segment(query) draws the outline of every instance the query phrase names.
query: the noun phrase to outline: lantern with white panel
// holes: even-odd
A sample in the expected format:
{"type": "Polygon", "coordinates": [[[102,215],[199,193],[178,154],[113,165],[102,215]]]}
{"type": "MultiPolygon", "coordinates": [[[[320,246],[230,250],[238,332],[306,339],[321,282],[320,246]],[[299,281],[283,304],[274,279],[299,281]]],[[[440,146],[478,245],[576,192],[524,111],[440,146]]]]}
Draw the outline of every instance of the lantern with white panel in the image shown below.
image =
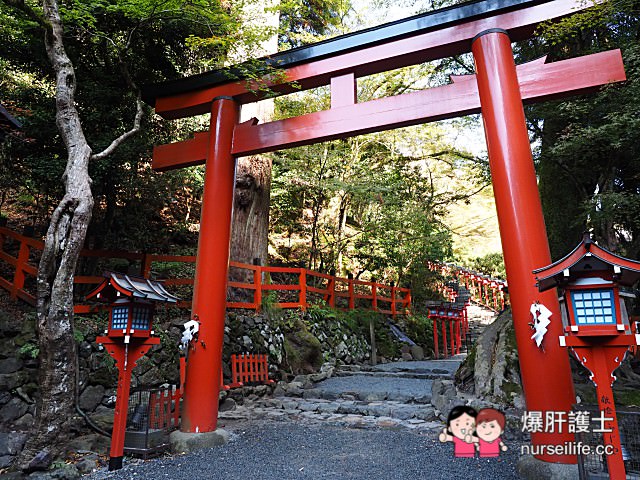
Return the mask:
{"type": "Polygon", "coordinates": [[[613,373],[623,360],[626,354],[640,343],[640,337],[629,321],[624,299],[635,295],[625,291],[625,287],[630,287],[640,279],[640,262],[620,257],[595,244],[588,234],[583,241],[566,257],[546,267],[534,271],[540,292],[553,288],[558,288],[561,307],[564,335],[559,337],[560,345],[571,349],[581,364],[591,372],[591,380],[596,386],[599,406],[606,430],[603,436],[604,444],[613,446],[614,455],[606,455],[610,479],[626,479],[612,389],[612,385],[616,378],[613,373]]]}
{"type": "Polygon", "coordinates": [[[178,298],[167,292],[160,282],[116,273],[111,273],[100,285],[86,296],[87,299],[94,298],[108,303],[109,321],[105,336],[98,337],[96,341],[104,346],[108,353],[115,359],[119,373],[110,454],[109,471],[122,468],[127,411],[132,370],[138,360],[147,353],[152,346],[160,343],[160,338],[153,337],[152,322],[155,302],[176,303],[178,298]]]}

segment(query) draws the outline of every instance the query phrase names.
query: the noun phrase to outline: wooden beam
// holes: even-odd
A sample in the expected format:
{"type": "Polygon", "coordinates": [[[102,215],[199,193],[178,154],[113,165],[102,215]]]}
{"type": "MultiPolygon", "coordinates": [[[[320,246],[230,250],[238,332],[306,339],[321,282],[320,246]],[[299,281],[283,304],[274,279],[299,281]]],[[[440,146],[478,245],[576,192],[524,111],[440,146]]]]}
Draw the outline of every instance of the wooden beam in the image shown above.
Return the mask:
{"type": "MultiPolygon", "coordinates": [[[[421,91],[328,110],[259,125],[254,122],[246,122],[236,127],[232,153],[237,156],[245,156],[308,144],[446,119],[480,112],[480,106],[475,75],[452,78],[452,84],[421,91]]],[[[620,50],[614,50],[548,64],[544,63],[544,58],[519,66],[518,73],[522,98],[526,102],[544,101],[589,92],[604,84],[626,80],[620,50]]]]}
{"type": "MultiPolygon", "coordinates": [[[[475,75],[452,76],[453,83],[421,91],[350,105],[259,125],[256,119],[237,125],[235,129],[232,154],[236,156],[245,156],[401,127],[451,118],[480,112],[480,108],[475,75]]],[[[626,80],[620,50],[613,50],[547,64],[543,58],[521,65],[517,69],[522,97],[526,104],[590,92],[605,84],[626,80]]],[[[192,140],[154,147],[153,168],[157,170],[166,170],[205,163],[208,132],[199,132],[192,140]]]]}
{"type": "Polygon", "coordinates": [[[330,88],[331,96],[331,108],[335,108],[352,105],[357,102],[357,86],[355,76],[352,72],[347,74],[331,78],[330,88]]]}
{"type": "MultiPolygon", "coordinates": [[[[556,20],[591,6],[580,0],[555,0],[549,2],[478,19],[440,29],[436,29],[403,38],[305,63],[285,69],[284,75],[271,85],[273,91],[284,94],[294,91],[286,82],[296,82],[298,87],[303,90],[329,84],[331,78],[346,73],[352,73],[359,77],[469,52],[472,38],[482,31],[493,28],[500,28],[508,31],[512,41],[522,40],[530,37],[538,24],[545,21],[556,20]]],[[[168,120],[207,113],[214,98],[218,96],[233,96],[238,103],[251,103],[260,99],[256,86],[245,80],[215,85],[157,98],[155,105],[155,112],[168,120]]]]}

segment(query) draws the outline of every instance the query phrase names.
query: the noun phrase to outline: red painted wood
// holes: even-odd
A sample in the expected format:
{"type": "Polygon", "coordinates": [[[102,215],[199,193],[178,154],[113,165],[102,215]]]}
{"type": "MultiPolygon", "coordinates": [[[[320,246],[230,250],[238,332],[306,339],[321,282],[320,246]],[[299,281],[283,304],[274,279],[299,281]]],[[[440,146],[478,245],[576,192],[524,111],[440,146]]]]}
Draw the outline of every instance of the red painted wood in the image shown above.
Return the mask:
{"type": "MultiPolygon", "coordinates": [[[[319,142],[450,118],[479,112],[480,106],[475,75],[452,77],[452,84],[402,95],[394,96],[262,124],[257,124],[253,121],[244,122],[235,128],[232,154],[238,156],[244,156],[319,142]]],[[[544,58],[519,66],[518,75],[522,99],[526,102],[541,101],[588,92],[606,83],[622,81],[626,79],[619,49],[548,64],[544,63],[544,58]]],[[[155,147],[153,158],[153,169],[167,170],[204,162],[206,147],[196,133],[196,139],[155,147]]]]}
{"type": "Polygon", "coordinates": [[[233,129],[238,119],[239,108],[232,100],[223,98],[215,101],[211,113],[211,133],[205,175],[199,238],[192,306],[192,318],[197,317],[201,323],[197,345],[189,353],[189,361],[187,367],[181,428],[182,432],[212,432],[217,428],[218,404],[226,306],[226,300],[229,260],[229,248],[235,172],[235,160],[230,152],[233,129]]]}
{"type": "MultiPolygon", "coordinates": [[[[410,289],[392,287],[372,282],[350,280],[304,269],[305,275],[327,280],[327,288],[318,288],[307,285],[306,291],[324,295],[326,303],[335,307],[335,301],[337,297],[350,299],[351,309],[355,307],[355,299],[373,300],[372,287],[376,288],[376,298],[378,302],[386,302],[390,304],[388,309],[380,309],[381,313],[395,315],[406,312],[410,305],[410,289]],[[354,285],[361,287],[368,288],[371,293],[355,294],[354,285]],[[391,292],[391,297],[378,295],[380,290],[391,292]],[[337,282],[348,289],[344,291],[336,291],[337,282]]],[[[253,271],[253,283],[227,282],[230,287],[254,290],[254,302],[227,302],[227,308],[259,309],[262,301],[262,290],[300,291],[301,284],[261,284],[262,271],[292,274],[292,282],[296,276],[300,283],[301,269],[288,267],[264,267],[236,262],[229,262],[230,267],[253,271]]],[[[171,262],[194,263],[197,256],[143,254],[120,251],[101,250],[95,251],[83,250],[81,255],[102,258],[126,258],[141,261],[141,271],[150,272],[154,262],[171,262]]],[[[0,233],[17,241],[32,240],[24,243],[36,249],[42,249],[43,243],[22,236],[6,228],[0,228],[0,233]]],[[[74,284],[100,284],[104,279],[99,276],[74,276],[74,284]]],[[[194,285],[194,278],[170,278],[162,280],[166,286],[194,285]]],[[[74,305],[74,312],[78,314],[94,313],[104,308],[99,305],[74,305]]],[[[22,289],[16,289],[16,297],[35,305],[35,297],[22,289]]],[[[1,251],[0,259],[15,268],[19,260],[1,251]]],[[[10,292],[14,290],[14,283],[6,279],[0,277],[0,287],[10,292]]],[[[38,268],[25,262],[22,269],[24,274],[35,276],[38,268]]],[[[298,302],[281,303],[281,308],[299,308],[304,304],[299,298],[298,302]]],[[[192,304],[184,300],[176,305],[181,308],[189,308],[192,304]]]]}
{"type": "Polygon", "coordinates": [[[441,319],[442,336],[443,354],[443,358],[445,358],[448,356],[447,345],[447,340],[446,321],[443,319],[441,319]]]}
{"type": "Polygon", "coordinates": [[[147,279],[150,278],[151,268],[153,259],[152,255],[146,254],[146,252],[143,256],[141,266],[141,271],[142,277],[147,279]]]}
{"type": "Polygon", "coordinates": [[[270,384],[275,382],[269,379],[268,362],[267,354],[233,354],[231,357],[232,380],[229,387],[239,387],[249,382],[258,382],[264,384],[270,384]]]}
{"type": "Polygon", "coordinates": [[[254,292],[254,303],[256,306],[256,308],[260,308],[262,304],[262,270],[260,266],[254,270],[254,275],[253,277],[255,289],[254,292]]]}
{"type": "Polygon", "coordinates": [[[133,370],[138,360],[144,356],[151,347],[160,343],[160,338],[132,339],[132,342],[126,348],[124,343],[112,339],[108,337],[97,337],[96,342],[104,345],[106,350],[114,359],[119,372],[117,389],[116,402],[114,413],[114,420],[112,432],[110,454],[110,458],[120,458],[123,456],[125,430],[126,427],[129,395],[132,369],[133,370]]]}
{"type": "Polygon", "coordinates": [[[433,338],[434,342],[434,354],[436,359],[439,359],[439,353],[438,336],[438,332],[437,318],[434,316],[432,319],[433,338]]]}
{"type": "MultiPolygon", "coordinates": [[[[476,64],[477,78],[497,211],[507,277],[510,287],[513,316],[526,406],[529,411],[571,411],[575,398],[568,356],[556,339],[563,334],[558,300],[555,292],[538,293],[532,271],[551,262],[545,227],[515,65],[509,37],[505,33],[493,32],[479,37],[473,42],[472,50],[476,64]],[[538,300],[552,311],[554,320],[549,326],[542,351],[531,338],[529,307],[538,300]]],[[[539,432],[531,435],[533,445],[549,444],[560,445],[574,440],[574,434],[539,432]]],[[[545,453],[538,458],[549,462],[576,463],[576,457],[568,455],[549,455],[545,453]]]]}
{"type": "MultiPolygon", "coordinates": [[[[603,416],[612,419],[603,423],[605,428],[611,432],[603,433],[604,445],[609,445],[613,447],[614,451],[613,455],[606,455],[607,469],[611,480],[623,480],[627,479],[622,452],[620,435],[612,388],[612,384],[615,379],[613,375],[614,370],[618,368],[628,349],[628,345],[620,346],[592,346],[588,348],[578,348],[574,350],[580,362],[593,373],[592,381],[596,386],[597,397],[599,409],[603,416]]],[[[625,335],[624,337],[634,337],[625,335]]],[[[599,421],[595,425],[599,426],[599,421]]]]}
{"type": "Polygon", "coordinates": [[[15,271],[11,293],[12,298],[16,299],[18,295],[18,291],[22,290],[24,286],[25,278],[25,268],[27,264],[29,258],[30,248],[26,242],[21,242],[17,259],[15,267],[15,271]]]}
{"type": "Polygon", "coordinates": [[[307,286],[306,273],[306,269],[300,267],[299,272],[299,301],[300,307],[303,311],[307,309],[307,286]]]}
{"type": "MultiPolygon", "coordinates": [[[[514,41],[528,38],[540,22],[561,18],[591,6],[578,0],[557,0],[551,2],[457,25],[358,50],[294,67],[286,70],[279,85],[272,85],[273,92],[288,93],[298,90],[282,83],[295,81],[298,87],[303,90],[329,84],[331,78],[346,72],[352,72],[359,77],[468,52],[471,39],[477,34],[487,29],[498,27],[509,31],[514,41]]],[[[218,96],[232,96],[240,103],[250,103],[260,99],[253,93],[257,89],[243,81],[239,81],[191,92],[156,99],[155,111],[164,118],[172,119],[207,113],[211,102],[218,96]]]]}
{"type": "Polygon", "coordinates": [[[205,162],[209,144],[209,131],[195,133],[193,139],[182,142],[177,142],[170,144],[154,146],[153,151],[153,168],[158,171],[168,170],[174,168],[170,159],[179,158],[184,162],[182,166],[189,166],[201,164],[205,162]]]}
{"type": "Polygon", "coordinates": [[[355,76],[353,73],[346,73],[348,74],[332,77],[330,82],[331,100],[331,108],[335,108],[352,105],[357,102],[357,88],[355,76]]]}

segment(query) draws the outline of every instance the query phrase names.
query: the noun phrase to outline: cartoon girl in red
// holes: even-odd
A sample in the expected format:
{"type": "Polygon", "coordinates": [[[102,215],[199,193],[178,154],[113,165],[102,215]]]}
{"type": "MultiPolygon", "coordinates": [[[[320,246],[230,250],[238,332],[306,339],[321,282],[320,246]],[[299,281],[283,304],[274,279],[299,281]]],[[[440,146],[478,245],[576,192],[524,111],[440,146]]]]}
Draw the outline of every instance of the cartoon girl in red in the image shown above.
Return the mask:
{"type": "Polygon", "coordinates": [[[504,433],[505,421],[505,417],[503,413],[493,408],[486,408],[479,411],[476,420],[477,449],[478,448],[480,457],[498,457],[501,451],[507,451],[507,446],[501,440],[500,436],[504,433]]]}
{"type": "Polygon", "coordinates": [[[460,458],[473,458],[475,453],[474,441],[479,440],[473,434],[475,429],[477,413],[472,407],[466,406],[456,406],[450,411],[447,421],[447,426],[438,437],[441,442],[454,442],[454,456],[460,458]]]}

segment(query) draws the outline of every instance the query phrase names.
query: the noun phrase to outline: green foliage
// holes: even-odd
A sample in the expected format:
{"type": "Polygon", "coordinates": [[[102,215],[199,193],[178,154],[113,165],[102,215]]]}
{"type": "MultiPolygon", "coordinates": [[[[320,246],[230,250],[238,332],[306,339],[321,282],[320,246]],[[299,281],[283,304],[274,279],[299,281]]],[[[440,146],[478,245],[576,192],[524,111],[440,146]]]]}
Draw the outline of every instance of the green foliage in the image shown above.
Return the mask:
{"type": "Polygon", "coordinates": [[[318,41],[318,36],[330,34],[340,26],[343,18],[351,7],[351,3],[347,0],[280,0],[280,31],[279,42],[282,47],[296,47],[318,41]]]}
{"type": "MultiPolygon", "coordinates": [[[[276,291],[267,291],[267,292],[263,292],[261,304],[261,309],[267,316],[270,320],[274,320],[286,318],[288,317],[284,315],[284,310],[280,308],[276,291]]],[[[291,328],[294,326],[291,324],[287,324],[285,321],[285,327],[291,328]]],[[[291,321],[291,316],[287,318],[291,321]]]]}
{"type": "Polygon", "coordinates": [[[78,330],[79,329],[74,329],[73,334],[74,339],[76,343],[81,343],[83,340],[84,342],[85,337],[82,331],[78,330]]]}
{"type": "Polygon", "coordinates": [[[558,103],[543,104],[528,108],[528,115],[535,137],[541,141],[536,155],[539,166],[540,188],[553,258],[565,256],[580,241],[583,231],[592,230],[594,237],[604,246],[626,256],[637,258],[640,253],[640,233],[637,219],[640,214],[640,204],[637,200],[640,184],[640,143],[638,138],[640,99],[640,46],[638,42],[640,27],[637,2],[625,0],[616,0],[602,3],[594,8],[542,29],[543,41],[521,46],[521,54],[530,59],[548,51],[553,58],[565,58],[621,47],[628,82],[605,87],[597,94],[558,103]]]}
{"type": "Polygon", "coordinates": [[[294,314],[286,315],[284,320],[280,325],[284,335],[284,344],[285,362],[292,374],[296,374],[311,373],[318,370],[322,364],[323,359],[322,352],[322,346],[319,341],[309,330],[306,324],[298,313],[294,311],[294,314]]]}
{"type": "Polygon", "coordinates": [[[36,344],[31,342],[27,342],[18,349],[18,354],[24,358],[28,358],[35,359],[39,356],[40,349],[36,344]]]}
{"type": "Polygon", "coordinates": [[[494,278],[506,279],[506,274],[503,256],[501,253],[492,253],[481,257],[474,258],[469,266],[471,269],[494,278]]]}
{"type": "Polygon", "coordinates": [[[335,329],[349,335],[353,335],[365,339],[370,346],[370,323],[373,322],[375,335],[376,345],[378,354],[388,358],[395,358],[399,356],[400,350],[398,342],[392,335],[385,316],[375,311],[363,309],[346,310],[346,311],[335,309],[325,305],[315,305],[309,307],[307,311],[308,316],[311,322],[319,323],[328,322],[334,325],[335,329]]]}
{"type": "Polygon", "coordinates": [[[403,318],[401,324],[405,333],[417,344],[423,348],[426,353],[433,350],[433,322],[427,315],[415,313],[403,318]]]}

